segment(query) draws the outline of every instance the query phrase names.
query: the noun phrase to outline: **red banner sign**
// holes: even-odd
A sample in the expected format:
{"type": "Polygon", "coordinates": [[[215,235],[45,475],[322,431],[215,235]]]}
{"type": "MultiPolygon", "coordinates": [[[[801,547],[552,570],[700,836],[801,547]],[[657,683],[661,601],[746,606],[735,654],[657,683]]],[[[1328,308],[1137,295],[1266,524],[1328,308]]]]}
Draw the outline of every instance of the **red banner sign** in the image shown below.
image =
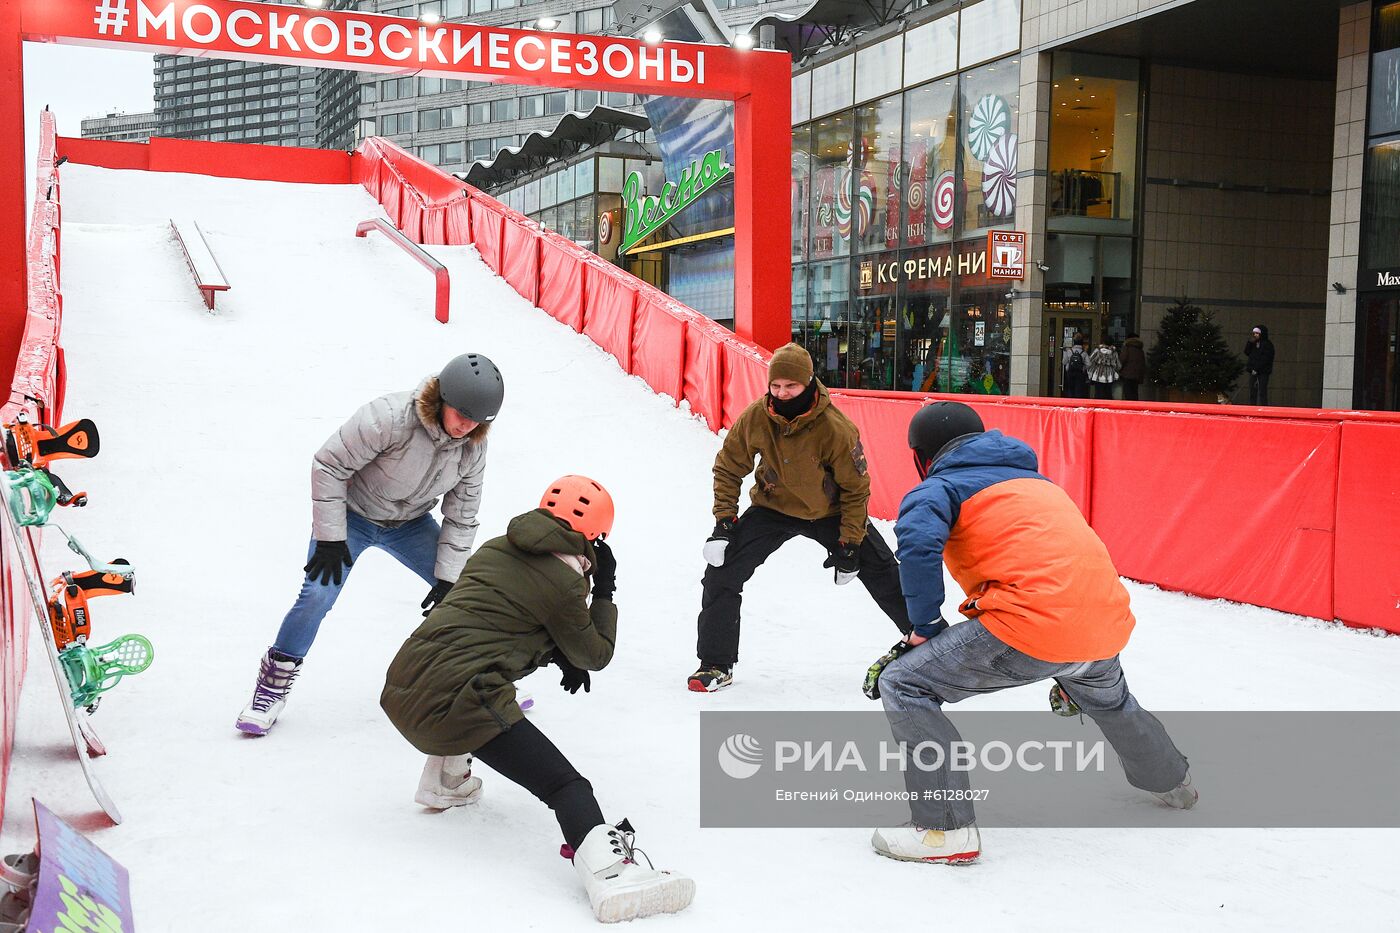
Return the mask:
{"type": "Polygon", "coordinates": [[[24,6],[22,26],[24,38],[43,40],[54,37],[80,44],[131,44],[183,55],[209,55],[372,71],[433,74],[516,84],[595,88],[640,93],[731,99],[749,91],[751,53],[719,46],[684,43],[649,44],[625,37],[564,34],[455,23],[426,24],[414,19],[355,12],[324,11],[295,6],[221,0],[56,0],[24,6]]]}

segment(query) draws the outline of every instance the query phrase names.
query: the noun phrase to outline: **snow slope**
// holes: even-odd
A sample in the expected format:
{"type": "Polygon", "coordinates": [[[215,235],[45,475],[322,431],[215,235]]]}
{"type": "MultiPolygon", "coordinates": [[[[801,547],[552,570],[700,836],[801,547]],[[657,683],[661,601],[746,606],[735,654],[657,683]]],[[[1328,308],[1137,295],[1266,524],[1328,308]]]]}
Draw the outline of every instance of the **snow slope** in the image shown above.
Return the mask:
{"type": "MultiPolygon", "coordinates": [[[[388,661],[418,621],[423,584],[381,552],[368,552],[323,628],[281,724],[263,740],[233,731],[259,662],[299,584],[309,528],[309,457],[356,407],[380,393],[409,388],[458,352],[483,351],[507,374],[506,406],[492,432],[480,541],[497,534],[559,474],[578,471],[604,481],[616,498],[620,621],[618,655],[587,695],[563,695],[550,670],[530,678],[539,703],[532,717],[592,781],[609,817],[630,817],[655,862],[695,876],[698,900],[685,914],[643,922],[654,929],[778,928],[851,929],[890,924],[979,931],[1068,925],[1127,929],[1387,926],[1400,911],[1392,870],[1397,831],[988,830],[982,863],[961,869],[900,864],[873,856],[864,830],[699,830],[696,736],[700,709],[869,709],[857,686],[865,667],[896,635],[860,587],[833,588],[816,544],[794,540],[757,575],[746,594],[743,654],[734,689],[711,697],[687,693],[716,438],[583,338],[527,305],[468,248],[432,248],[453,274],[452,324],[433,321],[431,280],[382,238],[354,239],[354,223],[380,212],[363,190],[64,166],[64,340],[69,368],[68,417],[92,416],[102,428],[102,457],[58,470],[92,505],[58,519],[99,557],[127,556],[137,568],[137,596],[95,602],[97,641],[138,630],[156,643],[156,664],[109,695],[95,721],[111,750],[103,774],[127,821],[115,829],[96,816],[70,753],[43,658],[30,661],[1,852],[33,844],[27,797],[36,794],[130,869],[141,932],[591,929],[594,923],[572,867],[558,856],[557,826],[543,805],[482,767],[486,797],[481,806],[431,815],[411,803],[421,759],[381,715],[377,701],[388,661]],[[233,287],[208,315],[166,227],[172,213],[197,218],[233,287]]],[[[1250,607],[1198,600],[1130,583],[1139,625],[1124,662],[1135,693],[1149,709],[1400,709],[1400,643],[1250,607]]],[[[1037,686],[982,699],[976,708],[1043,708],[1045,688],[1037,686]]],[[[49,574],[74,564],[52,536],[45,546],[49,574]]]]}

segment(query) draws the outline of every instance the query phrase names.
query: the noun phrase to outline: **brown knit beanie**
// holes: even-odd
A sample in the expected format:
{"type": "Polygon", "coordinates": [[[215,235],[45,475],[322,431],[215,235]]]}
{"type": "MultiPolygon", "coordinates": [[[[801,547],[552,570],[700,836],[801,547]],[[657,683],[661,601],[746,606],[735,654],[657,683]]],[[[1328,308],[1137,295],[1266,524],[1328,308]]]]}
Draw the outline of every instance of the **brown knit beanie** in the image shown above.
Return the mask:
{"type": "Polygon", "coordinates": [[[774,351],[768,369],[768,378],[770,382],[780,379],[790,380],[805,386],[809,384],[813,377],[813,361],[808,351],[798,343],[789,343],[774,351]]]}

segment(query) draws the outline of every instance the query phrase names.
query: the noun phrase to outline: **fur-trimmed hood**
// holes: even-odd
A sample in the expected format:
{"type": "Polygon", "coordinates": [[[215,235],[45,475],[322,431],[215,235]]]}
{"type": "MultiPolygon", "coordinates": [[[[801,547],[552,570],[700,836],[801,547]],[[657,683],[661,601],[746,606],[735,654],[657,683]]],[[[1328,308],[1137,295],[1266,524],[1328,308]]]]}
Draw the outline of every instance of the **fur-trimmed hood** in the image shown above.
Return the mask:
{"type": "MultiPolygon", "coordinates": [[[[415,391],[415,410],[421,422],[433,437],[447,437],[441,417],[443,402],[441,396],[439,377],[434,375],[426,378],[415,391]]],[[[490,422],[481,423],[466,436],[467,441],[478,442],[484,440],[491,426],[490,422]]]]}

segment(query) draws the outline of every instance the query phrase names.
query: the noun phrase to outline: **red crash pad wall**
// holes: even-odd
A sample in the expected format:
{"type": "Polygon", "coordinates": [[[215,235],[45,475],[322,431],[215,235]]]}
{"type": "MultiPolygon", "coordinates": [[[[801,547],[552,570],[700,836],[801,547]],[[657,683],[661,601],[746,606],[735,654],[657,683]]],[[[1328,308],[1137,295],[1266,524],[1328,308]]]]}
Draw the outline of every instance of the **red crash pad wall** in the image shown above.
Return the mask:
{"type": "Polygon", "coordinates": [[[214,143],[192,140],[152,137],[149,143],[131,143],[58,137],[58,153],[72,162],[109,168],[191,173],[220,177],[318,184],[352,184],[350,154],[342,151],[232,143],[214,143]]]}

